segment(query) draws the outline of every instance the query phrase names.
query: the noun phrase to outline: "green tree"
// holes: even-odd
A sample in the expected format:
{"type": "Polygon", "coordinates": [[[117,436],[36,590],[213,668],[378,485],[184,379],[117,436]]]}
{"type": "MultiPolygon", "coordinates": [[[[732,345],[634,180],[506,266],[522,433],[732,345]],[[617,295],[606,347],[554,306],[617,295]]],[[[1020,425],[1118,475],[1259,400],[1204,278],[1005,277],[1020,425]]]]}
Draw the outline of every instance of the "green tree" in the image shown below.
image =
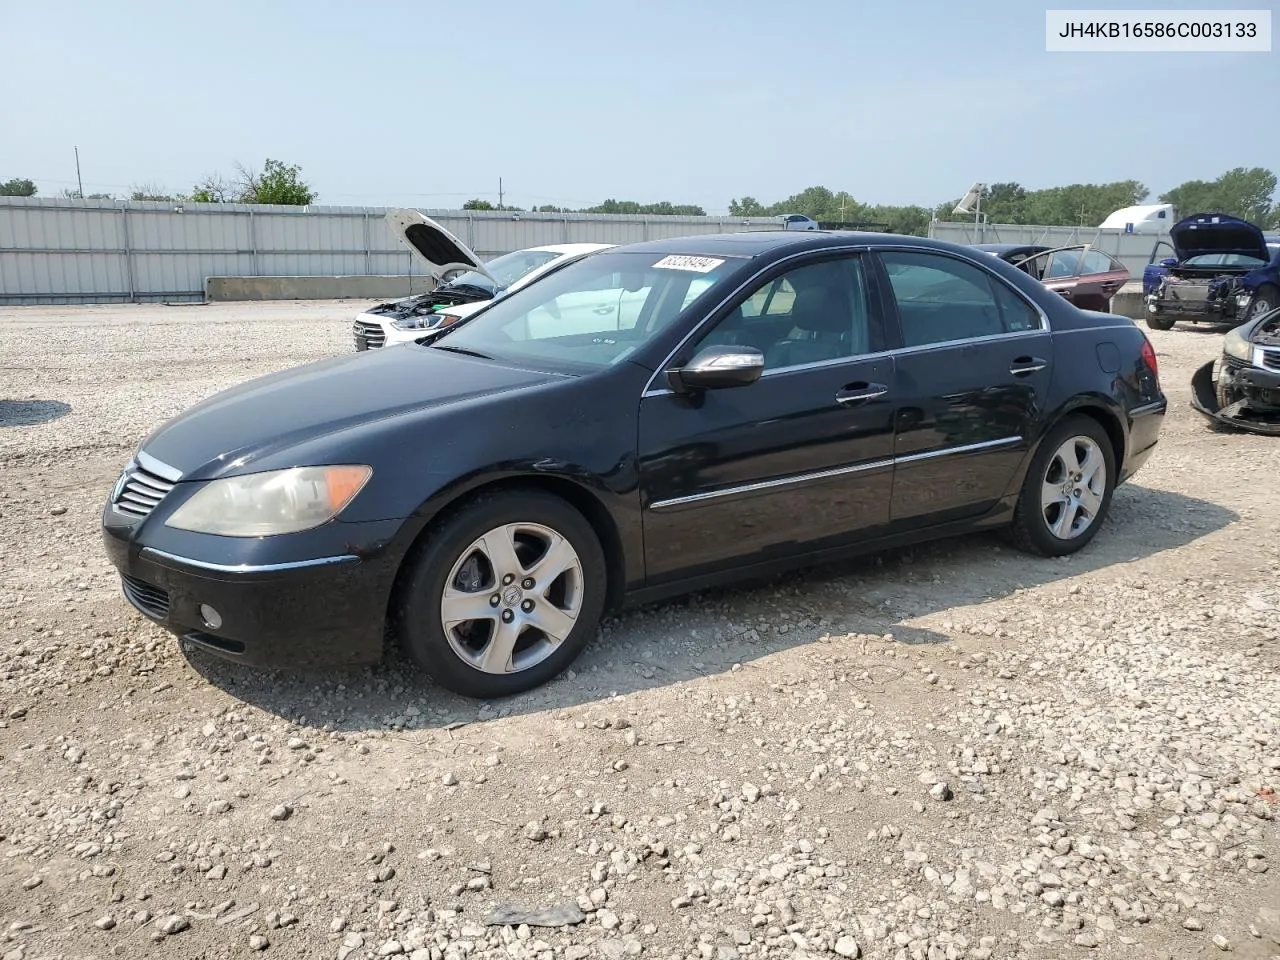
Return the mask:
{"type": "Polygon", "coordinates": [[[767,215],[765,206],[753,197],[745,196],[740,199],[732,199],[729,204],[729,215],[736,217],[759,217],[767,215]]]}
{"type": "Polygon", "coordinates": [[[1228,171],[1213,181],[1194,180],[1186,182],[1161,195],[1160,201],[1173,204],[1179,216],[1213,212],[1224,213],[1239,217],[1264,228],[1280,226],[1280,204],[1273,204],[1272,200],[1277,184],[1277,178],[1271,171],[1261,167],[1247,168],[1239,167],[1228,171]]]}
{"type": "Polygon", "coordinates": [[[685,204],[675,204],[665,201],[642,204],[636,201],[627,200],[623,201],[610,198],[595,206],[584,209],[584,213],[629,215],[690,216],[706,216],[705,211],[701,206],[685,204]]]}
{"type": "Polygon", "coordinates": [[[313,203],[317,196],[314,190],[300,178],[300,167],[296,165],[287,165],[277,160],[267,159],[261,172],[256,172],[237,164],[239,180],[239,201],[244,203],[304,206],[313,203]]]}
{"type": "Polygon", "coordinates": [[[171,201],[175,198],[156,185],[148,184],[134,186],[131,190],[130,199],[134,201],[171,201]]]}
{"type": "MultiPolygon", "coordinates": [[[[1104,184],[1075,184],[1030,191],[1015,183],[994,183],[984,190],[981,211],[989,222],[996,223],[1095,226],[1114,210],[1139,203],[1148,195],[1148,189],[1138,181],[1127,180],[1104,184]]],[[[934,212],[940,220],[957,221],[971,221],[974,215],[952,213],[959,199],[938,205],[934,212]]]]}
{"type": "Polygon", "coordinates": [[[37,188],[33,181],[23,178],[14,178],[0,183],[0,196],[21,197],[31,197],[37,195],[37,188]]]}
{"type": "Polygon", "coordinates": [[[462,205],[462,209],[467,210],[474,210],[491,211],[496,208],[490,201],[479,199],[472,199],[467,201],[462,205]]]}
{"type": "Polygon", "coordinates": [[[233,185],[227,182],[221,175],[215,173],[209,175],[192,187],[191,193],[179,198],[188,202],[197,203],[226,203],[232,201],[234,194],[233,185]]]}

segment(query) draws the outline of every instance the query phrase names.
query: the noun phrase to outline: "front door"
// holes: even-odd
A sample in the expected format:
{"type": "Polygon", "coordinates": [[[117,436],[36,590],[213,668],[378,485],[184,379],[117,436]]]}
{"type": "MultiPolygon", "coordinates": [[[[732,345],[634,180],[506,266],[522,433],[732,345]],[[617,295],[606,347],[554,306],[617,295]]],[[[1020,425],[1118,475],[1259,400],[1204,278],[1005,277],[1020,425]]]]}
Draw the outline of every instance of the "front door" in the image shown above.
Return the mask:
{"type": "Polygon", "coordinates": [[[896,355],[894,474],[891,514],[895,530],[979,515],[990,509],[1004,494],[1028,448],[1032,425],[1042,410],[1052,374],[1052,338],[1037,309],[1001,279],[961,259],[944,253],[889,251],[879,255],[897,317],[902,347],[896,355]]]}
{"type": "Polygon", "coordinates": [[[883,318],[871,308],[865,263],[858,254],[843,254],[774,271],[674,358],[676,365],[688,361],[703,345],[720,344],[754,345],[765,354],[765,372],[755,384],[685,395],[665,390],[661,377],[640,403],[639,446],[647,577],[654,581],[702,574],[745,562],[778,558],[834,545],[888,524],[892,477],[893,429],[890,387],[894,380],[894,361],[883,353],[883,318]]]}

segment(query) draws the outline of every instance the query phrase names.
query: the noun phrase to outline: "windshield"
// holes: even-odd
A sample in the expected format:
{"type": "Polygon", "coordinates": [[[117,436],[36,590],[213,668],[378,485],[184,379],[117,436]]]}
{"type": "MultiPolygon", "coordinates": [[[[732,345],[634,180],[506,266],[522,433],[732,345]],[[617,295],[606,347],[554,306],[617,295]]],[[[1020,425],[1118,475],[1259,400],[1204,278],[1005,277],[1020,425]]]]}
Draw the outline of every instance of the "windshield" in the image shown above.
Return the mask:
{"type": "Polygon", "coordinates": [[[575,369],[599,368],[619,363],[636,352],[667,328],[695,299],[738,269],[744,260],[691,256],[620,252],[593,255],[511,293],[434,342],[431,346],[478,354],[503,361],[575,369]]]}
{"type": "MultiPolygon", "coordinates": [[[[557,258],[562,255],[551,251],[531,250],[520,250],[506,254],[485,262],[485,268],[499,283],[497,290],[505,289],[539,267],[557,258]]],[[[470,286],[496,292],[493,282],[485,275],[476,271],[467,271],[451,279],[444,287],[455,287],[470,286]]]]}

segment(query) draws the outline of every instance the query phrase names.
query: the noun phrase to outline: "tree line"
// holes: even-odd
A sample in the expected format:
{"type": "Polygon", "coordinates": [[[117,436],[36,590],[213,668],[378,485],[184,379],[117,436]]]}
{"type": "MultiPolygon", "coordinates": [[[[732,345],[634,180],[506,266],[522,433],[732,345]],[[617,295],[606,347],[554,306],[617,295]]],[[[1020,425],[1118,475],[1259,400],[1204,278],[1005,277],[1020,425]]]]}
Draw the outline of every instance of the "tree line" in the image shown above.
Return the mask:
{"type": "MultiPolygon", "coordinates": [[[[185,192],[172,192],[153,184],[134,185],[124,199],[138,201],[269,204],[305,206],[314,202],[318,196],[314,189],[300,178],[301,167],[268,158],[260,170],[237,163],[230,180],[219,173],[210,174],[185,192]]],[[[37,195],[37,186],[29,178],[16,178],[0,183],[0,196],[30,197],[37,195]]],[[[72,199],[118,199],[111,193],[92,193],[84,196],[78,190],[66,189],[59,196],[72,199]]]]}
{"type": "MultiPolygon", "coordinates": [[[[1115,210],[1149,201],[1150,190],[1135,179],[1101,184],[1074,184],[1031,191],[1014,182],[992,183],[982,190],[981,213],[988,222],[997,223],[1095,227],[1115,210]]],[[[975,215],[953,213],[960,197],[930,208],[916,205],[876,205],[859,202],[847,192],[814,186],[767,206],[750,196],[732,200],[729,209],[732,216],[755,217],[800,213],[819,221],[862,222],[886,225],[891,232],[924,235],[932,218],[942,221],[972,221],[975,215]]],[[[1280,228],[1280,203],[1273,202],[1277,184],[1276,175],[1266,168],[1233,168],[1212,181],[1190,180],[1159,195],[1159,202],[1173,204],[1179,216],[1203,212],[1219,212],[1241,217],[1265,229],[1280,228]]]]}
{"type": "MultiPolygon", "coordinates": [[[[983,189],[981,213],[991,223],[1095,226],[1113,211],[1148,201],[1150,190],[1136,179],[1100,184],[1075,184],[1030,190],[1015,182],[992,183],[983,189]]],[[[750,196],[730,200],[729,213],[733,217],[758,218],[800,213],[820,222],[865,223],[897,233],[925,235],[931,221],[971,221],[974,215],[953,213],[959,198],[934,206],[869,204],[857,200],[849,192],[814,186],[767,205],[750,196]]],[[[1278,178],[1269,169],[1237,167],[1212,180],[1189,180],[1161,194],[1158,202],[1172,203],[1180,216],[1201,212],[1222,212],[1245,219],[1265,229],[1280,229],[1280,203],[1273,202],[1278,178]]],[[[237,164],[232,180],[213,173],[184,193],[171,194],[152,185],[135,186],[127,199],[198,202],[230,202],[305,205],[314,202],[318,194],[300,176],[301,167],[268,158],[260,172],[237,164]]],[[[706,216],[703,206],[666,201],[645,203],[610,198],[597,205],[579,209],[548,205],[530,207],[532,212],[706,216]]],[[[16,178],[0,183],[0,196],[35,196],[37,186],[30,179],[16,178]]],[[[463,209],[520,211],[524,208],[474,198],[463,204],[463,209]]],[[[90,194],[89,198],[114,199],[108,194],[90,194]]],[[[64,191],[63,196],[79,197],[78,191],[64,191]]]]}

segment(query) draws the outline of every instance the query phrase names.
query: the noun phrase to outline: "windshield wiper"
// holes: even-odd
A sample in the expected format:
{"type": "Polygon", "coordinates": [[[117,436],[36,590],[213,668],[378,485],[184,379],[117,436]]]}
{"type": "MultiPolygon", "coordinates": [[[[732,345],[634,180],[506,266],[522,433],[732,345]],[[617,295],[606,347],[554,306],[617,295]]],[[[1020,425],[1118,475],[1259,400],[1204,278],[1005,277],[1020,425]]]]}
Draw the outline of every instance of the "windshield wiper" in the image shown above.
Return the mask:
{"type": "Polygon", "coordinates": [[[458,291],[474,291],[485,297],[491,296],[495,292],[491,289],[478,284],[466,283],[452,283],[441,289],[451,292],[458,291]]]}
{"type": "Polygon", "coordinates": [[[434,349],[456,353],[482,359],[492,360],[492,357],[483,353],[463,347],[452,344],[445,343],[443,344],[430,344],[434,349]]]}

